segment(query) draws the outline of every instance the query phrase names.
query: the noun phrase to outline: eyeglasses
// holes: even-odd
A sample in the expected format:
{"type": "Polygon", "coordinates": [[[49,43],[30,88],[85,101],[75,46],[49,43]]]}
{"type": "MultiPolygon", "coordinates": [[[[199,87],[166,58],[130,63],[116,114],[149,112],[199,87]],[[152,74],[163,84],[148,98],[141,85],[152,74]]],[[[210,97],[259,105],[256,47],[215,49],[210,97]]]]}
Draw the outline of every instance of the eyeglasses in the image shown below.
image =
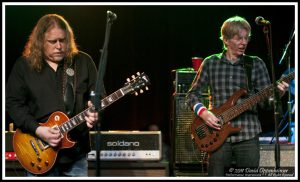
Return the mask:
{"type": "Polygon", "coordinates": [[[246,36],[242,37],[244,36],[235,35],[232,39],[237,41],[241,41],[244,40],[248,42],[251,40],[251,36],[246,36]]]}

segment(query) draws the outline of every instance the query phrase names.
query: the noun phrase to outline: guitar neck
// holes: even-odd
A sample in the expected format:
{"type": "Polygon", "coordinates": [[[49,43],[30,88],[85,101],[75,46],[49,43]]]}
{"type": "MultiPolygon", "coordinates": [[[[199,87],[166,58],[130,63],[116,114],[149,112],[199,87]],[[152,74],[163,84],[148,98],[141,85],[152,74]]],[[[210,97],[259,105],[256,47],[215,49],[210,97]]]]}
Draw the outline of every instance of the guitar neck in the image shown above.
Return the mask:
{"type": "MultiPolygon", "coordinates": [[[[75,116],[69,120],[65,122],[61,125],[59,127],[62,134],[66,133],[85,121],[84,117],[87,116],[87,112],[94,112],[94,108],[92,107],[90,107],[75,116]]],[[[101,107],[100,111],[107,107],[127,94],[130,91],[126,88],[128,87],[124,87],[118,90],[101,100],[101,107]]]]}
{"type": "MultiPolygon", "coordinates": [[[[251,107],[256,104],[269,97],[273,95],[273,85],[269,85],[269,86],[265,88],[259,92],[252,96],[248,98],[244,101],[241,103],[234,106],[220,114],[219,117],[221,117],[225,123],[228,122],[239,115],[244,112],[251,107]]],[[[283,81],[289,83],[294,77],[294,72],[291,73],[285,77],[284,77],[279,80],[280,82],[283,81]]]]}

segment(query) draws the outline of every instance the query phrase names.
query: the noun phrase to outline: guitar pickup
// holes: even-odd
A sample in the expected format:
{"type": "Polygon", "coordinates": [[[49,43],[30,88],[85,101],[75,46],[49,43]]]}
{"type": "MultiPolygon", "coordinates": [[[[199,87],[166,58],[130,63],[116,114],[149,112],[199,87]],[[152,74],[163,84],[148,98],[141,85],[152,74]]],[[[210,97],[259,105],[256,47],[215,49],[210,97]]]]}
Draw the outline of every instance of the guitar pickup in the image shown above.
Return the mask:
{"type": "Polygon", "coordinates": [[[37,144],[41,151],[42,150],[43,152],[44,148],[45,150],[44,145],[42,146],[39,139],[37,138],[35,138],[35,140],[37,144]]]}
{"type": "Polygon", "coordinates": [[[204,129],[204,127],[207,127],[204,125],[200,125],[200,126],[196,128],[196,132],[198,136],[200,139],[204,139],[206,136],[204,129]]]}
{"type": "Polygon", "coordinates": [[[38,157],[39,155],[39,153],[33,141],[31,140],[30,139],[30,143],[35,152],[38,157]]]}

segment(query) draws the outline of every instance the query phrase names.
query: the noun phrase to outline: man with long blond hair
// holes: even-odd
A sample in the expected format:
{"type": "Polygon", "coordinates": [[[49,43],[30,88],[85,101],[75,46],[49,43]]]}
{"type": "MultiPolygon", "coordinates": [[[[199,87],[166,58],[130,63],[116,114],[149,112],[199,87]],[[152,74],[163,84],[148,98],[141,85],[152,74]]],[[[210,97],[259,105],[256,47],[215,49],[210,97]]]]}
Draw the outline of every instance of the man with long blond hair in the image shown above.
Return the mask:
{"type": "MultiPolygon", "coordinates": [[[[86,53],[79,51],[75,42],[72,28],[69,24],[62,16],[55,14],[48,14],[40,18],[33,30],[25,47],[22,55],[16,62],[8,79],[6,91],[6,108],[16,127],[23,132],[36,136],[51,147],[55,148],[61,145],[63,138],[62,132],[65,128],[52,127],[45,125],[41,125],[38,123],[46,123],[49,117],[53,112],[60,111],[67,115],[70,118],[81,112],[89,107],[92,108],[89,95],[94,88],[96,80],[96,67],[91,57],[86,53]]],[[[98,113],[92,110],[87,110],[78,125],[72,130],[67,133],[70,139],[76,142],[73,147],[64,149],[59,151],[54,166],[48,171],[42,174],[37,175],[27,170],[27,176],[87,176],[87,153],[91,150],[89,138],[89,129],[93,127],[98,119],[98,113]]],[[[36,165],[33,162],[32,166],[36,165]]]]}

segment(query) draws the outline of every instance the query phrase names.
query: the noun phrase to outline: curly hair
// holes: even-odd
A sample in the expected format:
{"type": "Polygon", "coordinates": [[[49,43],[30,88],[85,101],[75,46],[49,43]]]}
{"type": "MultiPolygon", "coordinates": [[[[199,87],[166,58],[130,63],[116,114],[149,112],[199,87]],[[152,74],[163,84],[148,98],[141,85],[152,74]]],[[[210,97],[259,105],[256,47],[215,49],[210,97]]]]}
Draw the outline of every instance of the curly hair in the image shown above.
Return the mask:
{"type": "Polygon", "coordinates": [[[45,35],[46,32],[50,29],[56,26],[62,29],[66,32],[66,43],[67,41],[66,50],[66,57],[67,63],[71,63],[73,55],[77,54],[78,53],[78,49],[76,43],[75,44],[75,39],[73,31],[69,24],[62,16],[55,14],[47,14],[40,18],[30,35],[23,52],[23,56],[29,61],[29,65],[35,70],[39,72],[42,70],[43,64],[42,59],[43,61],[43,46],[45,35]]]}

